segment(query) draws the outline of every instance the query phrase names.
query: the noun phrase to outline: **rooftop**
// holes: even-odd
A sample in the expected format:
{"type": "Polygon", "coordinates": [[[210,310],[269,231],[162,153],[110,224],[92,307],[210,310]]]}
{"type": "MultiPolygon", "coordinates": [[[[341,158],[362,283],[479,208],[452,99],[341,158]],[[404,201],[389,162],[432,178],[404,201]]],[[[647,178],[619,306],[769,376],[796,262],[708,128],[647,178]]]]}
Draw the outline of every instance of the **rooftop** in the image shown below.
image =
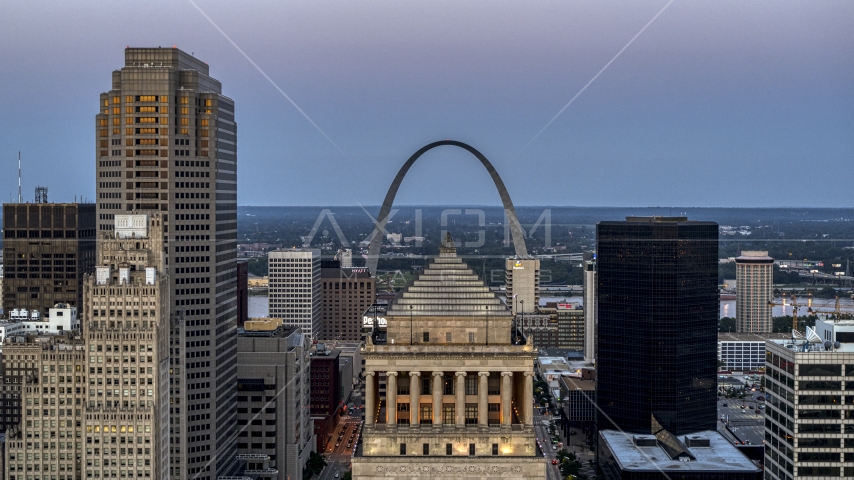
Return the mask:
{"type": "Polygon", "coordinates": [[[686,456],[673,459],[661,445],[661,441],[652,435],[633,435],[611,430],[604,430],[599,432],[600,437],[614,454],[615,460],[624,471],[649,472],[699,472],[703,471],[718,472],[760,472],[759,468],[753,463],[725,438],[715,431],[704,431],[678,437],[687,447],[687,453],[695,459],[685,462],[686,456]],[[709,446],[694,446],[706,444],[707,439],[709,446]]]}
{"type": "Polygon", "coordinates": [[[718,333],[718,342],[764,342],[767,340],[781,340],[790,339],[791,335],[780,333],[759,334],[747,333],[718,333]]]}
{"type": "Polygon", "coordinates": [[[448,233],[440,248],[440,255],[434,258],[421,274],[399,294],[389,306],[388,316],[488,316],[509,315],[507,308],[500,299],[456,253],[452,239],[448,233]]]}

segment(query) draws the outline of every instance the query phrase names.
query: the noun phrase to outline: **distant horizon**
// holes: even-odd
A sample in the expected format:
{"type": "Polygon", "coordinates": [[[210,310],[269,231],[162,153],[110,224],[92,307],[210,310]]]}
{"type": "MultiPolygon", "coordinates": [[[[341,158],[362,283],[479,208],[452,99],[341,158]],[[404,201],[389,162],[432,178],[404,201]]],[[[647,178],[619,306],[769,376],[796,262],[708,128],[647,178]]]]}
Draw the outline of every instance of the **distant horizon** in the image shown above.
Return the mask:
{"type": "MultiPolygon", "coordinates": [[[[605,205],[591,206],[567,205],[522,205],[514,204],[514,208],[552,208],[629,209],[701,209],[764,209],[768,210],[783,209],[816,210],[854,210],[854,206],[843,207],[839,206],[824,206],[820,207],[800,206],[755,206],[737,207],[715,206],[640,206],[609,206],[605,205]]],[[[329,205],[244,205],[238,204],[238,208],[338,208],[348,207],[380,208],[381,204],[329,205]]],[[[492,208],[504,208],[499,204],[495,205],[458,203],[450,203],[446,204],[394,204],[392,208],[433,207],[466,206],[492,208]]]]}

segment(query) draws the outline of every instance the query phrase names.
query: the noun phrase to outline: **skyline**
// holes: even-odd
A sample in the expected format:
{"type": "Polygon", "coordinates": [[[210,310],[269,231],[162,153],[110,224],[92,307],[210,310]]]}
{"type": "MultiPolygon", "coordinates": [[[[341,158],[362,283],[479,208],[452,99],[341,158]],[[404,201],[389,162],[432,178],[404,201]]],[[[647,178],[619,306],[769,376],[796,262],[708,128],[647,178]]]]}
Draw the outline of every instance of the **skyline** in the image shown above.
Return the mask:
{"type": "MultiPolygon", "coordinates": [[[[211,75],[224,83],[224,94],[235,100],[240,131],[239,205],[379,205],[395,173],[410,155],[426,143],[447,138],[472,144],[496,166],[516,205],[752,207],[850,207],[854,118],[852,93],[854,32],[846,28],[854,18],[854,5],[802,2],[700,5],[662,1],[631,4],[499,4],[435,2],[427,5],[261,4],[247,11],[225,2],[154,2],[147,7],[158,26],[155,34],[139,27],[137,7],[95,3],[78,6],[42,2],[9,5],[0,21],[0,55],[10,67],[0,72],[0,170],[0,198],[17,195],[17,150],[23,151],[23,199],[31,199],[35,185],[48,186],[50,201],[71,201],[75,194],[95,201],[93,123],[99,93],[110,89],[103,72],[122,68],[123,46],[177,46],[212,65],[211,75]],[[535,140],[537,133],[659,12],[660,16],[535,140]],[[204,16],[208,16],[306,114],[305,118],[204,16]]],[[[397,205],[422,205],[438,197],[448,204],[498,205],[490,179],[473,156],[450,149],[437,149],[420,162],[402,186],[397,205]]]]}

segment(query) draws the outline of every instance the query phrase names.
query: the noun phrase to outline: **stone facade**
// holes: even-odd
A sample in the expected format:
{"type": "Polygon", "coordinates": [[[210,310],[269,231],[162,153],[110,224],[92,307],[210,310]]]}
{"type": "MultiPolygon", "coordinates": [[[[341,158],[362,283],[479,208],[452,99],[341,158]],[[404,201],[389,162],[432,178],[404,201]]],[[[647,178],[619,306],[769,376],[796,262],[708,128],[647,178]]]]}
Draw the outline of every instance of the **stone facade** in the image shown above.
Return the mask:
{"type": "Polygon", "coordinates": [[[361,448],[353,460],[353,476],[358,479],[387,478],[439,478],[447,476],[462,476],[468,478],[495,478],[541,479],[545,477],[545,462],[538,454],[533,423],[533,381],[536,352],[532,345],[511,345],[510,323],[511,314],[498,299],[457,256],[450,237],[445,239],[438,256],[425,270],[389,307],[386,345],[376,345],[369,339],[362,353],[365,363],[365,425],[361,448]],[[380,376],[385,379],[385,395],[380,391],[380,376]]]}

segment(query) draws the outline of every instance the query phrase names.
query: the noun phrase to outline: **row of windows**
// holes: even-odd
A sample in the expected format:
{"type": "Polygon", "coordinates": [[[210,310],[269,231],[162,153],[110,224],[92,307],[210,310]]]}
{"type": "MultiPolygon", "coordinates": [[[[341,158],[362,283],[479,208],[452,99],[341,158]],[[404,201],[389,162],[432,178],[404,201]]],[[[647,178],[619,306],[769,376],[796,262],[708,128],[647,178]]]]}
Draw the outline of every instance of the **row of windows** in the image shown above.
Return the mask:
{"type": "MultiPolygon", "coordinates": [[[[422,455],[426,456],[430,455],[430,444],[426,443],[422,443],[422,455]]],[[[445,455],[449,456],[454,454],[453,444],[445,444],[445,455]]],[[[473,457],[476,453],[476,444],[472,443],[468,445],[468,454],[473,457]]],[[[401,456],[407,455],[407,444],[401,442],[399,451],[401,456]]],[[[491,454],[495,456],[499,455],[499,451],[498,444],[492,444],[491,449],[491,454]]]]}

